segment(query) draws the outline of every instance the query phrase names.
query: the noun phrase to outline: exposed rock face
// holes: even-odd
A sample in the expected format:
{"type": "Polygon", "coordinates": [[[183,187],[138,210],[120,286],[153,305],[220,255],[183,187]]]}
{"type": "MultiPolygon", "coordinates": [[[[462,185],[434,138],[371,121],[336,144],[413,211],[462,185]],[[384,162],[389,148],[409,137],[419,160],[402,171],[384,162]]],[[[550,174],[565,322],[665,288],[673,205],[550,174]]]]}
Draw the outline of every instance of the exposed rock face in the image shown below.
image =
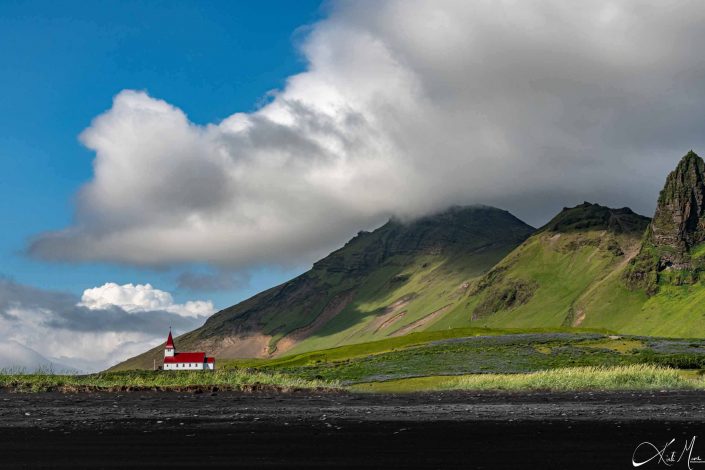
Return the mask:
{"type": "Polygon", "coordinates": [[[694,256],[694,249],[705,241],[705,162],[691,150],[681,160],[674,171],[669,174],[663,189],[660,194],[654,217],[646,232],[640,252],[630,264],[625,274],[626,283],[632,287],[645,288],[648,294],[654,294],[658,289],[659,283],[666,281],[676,284],[691,283],[697,281],[703,264],[699,257],[694,256]]]}
{"type": "Polygon", "coordinates": [[[649,233],[648,241],[657,247],[668,247],[672,250],[666,250],[662,253],[661,260],[663,267],[686,268],[691,267],[691,261],[688,255],[691,248],[705,240],[705,220],[703,216],[705,212],[705,184],[704,180],[705,162],[691,150],[680,162],[675,170],[669,174],[664,187],[660,194],[657,207],[649,233]]]}

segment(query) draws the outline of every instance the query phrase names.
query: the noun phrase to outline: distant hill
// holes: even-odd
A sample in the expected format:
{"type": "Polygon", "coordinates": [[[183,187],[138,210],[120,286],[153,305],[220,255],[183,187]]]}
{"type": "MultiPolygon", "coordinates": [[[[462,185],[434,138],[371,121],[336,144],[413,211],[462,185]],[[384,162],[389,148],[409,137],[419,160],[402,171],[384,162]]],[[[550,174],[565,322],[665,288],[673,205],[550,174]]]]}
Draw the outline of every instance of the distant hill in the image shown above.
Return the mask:
{"type": "MultiPolygon", "coordinates": [[[[364,342],[417,332],[472,327],[513,328],[546,328],[567,327],[600,328],[622,333],[679,337],[705,337],[705,286],[700,279],[705,268],[705,162],[690,151],[666,179],[653,221],[626,208],[615,209],[588,202],[563,210],[537,231],[504,210],[488,207],[459,207],[409,223],[393,220],[373,232],[361,232],[343,247],[316,263],[307,273],[215,314],[203,327],[177,338],[178,347],[204,349],[220,358],[269,357],[364,342]]],[[[161,347],[120,364],[117,368],[151,367],[153,358],[161,358],[161,347]]]]}
{"type": "Polygon", "coordinates": [[[37,371],[59,373],[66,373],[70,374],[79,372],[74,368],[46,358],[36,351],[12,340],[0,341],[0,370],[6,373],[35,372],[37,371]]]}

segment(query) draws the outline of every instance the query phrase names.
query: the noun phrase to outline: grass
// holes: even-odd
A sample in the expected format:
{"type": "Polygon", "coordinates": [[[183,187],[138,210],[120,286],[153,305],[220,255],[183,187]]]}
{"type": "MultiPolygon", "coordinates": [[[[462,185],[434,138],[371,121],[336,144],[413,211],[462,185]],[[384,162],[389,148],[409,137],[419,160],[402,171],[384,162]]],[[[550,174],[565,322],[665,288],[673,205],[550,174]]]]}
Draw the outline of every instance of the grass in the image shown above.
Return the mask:
{"type": "MultiPolygon", "coordinates": [[[[511,247],[503,247],[479,253],[462,254],[451,260],[441,256],[397,257],[391,259],[370,273],[362,283],[355,287],[355,299],[340,313],[313,335],[295,346],[289,353],[301,353],[309,351],[333,348],[341,345],[355,343],[368,343],[372,341],[385,339],[398,330],[449,304],[454,304],[462,293],[458,289],[467,281],[480,275],[505,255],[511,247]],[[376,319],[383,313],[385,308],[406,296],[413,296],[412,300],[403,308],[399,310],[405,313],[391,325],[377,330],[373,326],[376,319]],[[398,278],[403,278],[403,282],[393,282],[398,278]]],[[[453,327],[471,327],[468,315],[466,319],[453,327]]]]}
{"type": "Polygon", "coordinates": [[[145,371],[109,372],[85,375],[60,375],[40,373],[26,374],[16,374],[0,373],[0,389],[25,392],[58,391],[103,391],[134,390],[181,390],[201,388],[235,390],[275,389],[282,390],[334,388],[341,387],[336,381],[327,381],[297,377],[279,373],[238,370],[218,370],[214,372],[192,371],[145,371]]]}
{"type": "MultiPolygon", "coordinates": [[[[568,313],[582,293],[590,289],[591,285],[611,272],[618,260],[610,251],[601,246],[604,236],[598,232],[582,232],[563,234],[542,233],[533,236],[500,263],[507,266],[506,279],[520,279],[526,282],[534,282],[539,285],[533,296],[524,304],[511,309],[504,310],[484,318],[479,322],[481,326],[495,327],[557,327],[565,324],[568,313]]],[[[590,325],[606,328],[610,325],[590,325]]]]}
{"type": "MultiPolygon", "coordinates": [[[[453,376],[438,376],[418,377],[353,384],[345,388],[352,392],[402,393],[427,391],[476,390],[518,391],[625,390],[672,389],[705,389],[705,377],[696,371],[683,371],[651,364],[633,364],[631,365],[564,368],[517,374],[469,374],[453,376]]],[[[132,371],[95,374],[79,376],[67,376],[47,374],[0,375],[0,388],[16,392],[40,392],[53,391],[70,392],[93,391],[124,391],[155,390],[162,391],[231,390],[249,391],[263,389],[287,391],[302,389],[342,389],[340,383],[335,381],[313,380],[282,374],[251,371],[179,372],[132,371]]]]}
{"type": "Polygon", "coordinates": [[[518,374],[561,368],[593,366],[609,367],[636,364],[652,364],[680,369],[705,369],[705,340],[617,336],[598,332],[576,331],[567,329],[513,330],[467,329],[465,337],[456,337],[457,330],[424,332],[377,342],[354,345],[266,360],[229,361],[226,367],[275,372],[306,378],[338,381],[345,385],[365,382],[384,381],[414,377],[495,373],[518,374]]]}
{"type": "Polygon", "coordinates": [[[585,367],[556,369],[523,374],[479,374],[456,376],[444,376],[413,378],[381,382],[368,383],[353,385],[351,389],[358,392],[393,393],[404,393],[422,391],[478,390],[515,391],[534,391],[538,390],[559,391],[592,390],[637,390],[660,389],[705,389],[705,378],[699,375],[695,377],[684,374],[677,370],[653,365],[636,365],[609,367],[585,367]]]}
{"type": "Polygon", "coordinates": [[[645,345],[642,340],[629,338],[607,338],[605,339],[584,342],[579,346],[585,348],[606,349],[620,353],[627,353],[644,349],[645,345]]]}

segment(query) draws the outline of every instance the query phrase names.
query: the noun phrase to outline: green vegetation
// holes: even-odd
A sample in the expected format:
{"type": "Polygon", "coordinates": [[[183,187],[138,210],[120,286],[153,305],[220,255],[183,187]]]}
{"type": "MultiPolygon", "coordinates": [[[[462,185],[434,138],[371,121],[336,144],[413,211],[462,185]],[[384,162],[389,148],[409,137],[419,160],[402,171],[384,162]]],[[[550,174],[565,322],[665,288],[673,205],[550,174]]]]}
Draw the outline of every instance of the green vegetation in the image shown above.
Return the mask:
{"type": "MultiPolygon", "coordinates": [[[[495,328],[520,328],[574,326],[583,326],[582,298],[594,298],[593,292],[603,283],[614,281],[607,278],[623,267],[625,256],[617,253],[634,251],[639,242],[638,236],[624,234],[616,235],[606,231],[585,230],[568,233],[541,232],[531,237],[506,257],[492,270],[477,282],[477,289],[457,308],[429,328],[433,329],[471,325],[495,328]],[[508,298],[506,292],[517,292],[514,298],[522,301],[502,302],[495,299],[508,298]],[[615,250],[614,245],[620,246],[620,250],[615,250]],[[493,306],[486,310],[487,305],[493,306]]],[[[609,323],[588,325],[614,330],[609,323]]]]}
{"type": "Polygon", "coordinates": [[[220,361],[219,366],[226,369],[239,368],[275,368],[305,366],[362,358],[378,354],[396,351],[414,346],[421,346],[436,341],[458,338],[465,338],[481,336],[495,336],[519,334],[537,334],[560,333],[609,333],[609,331],[601,329],[547,328],[519,329],[497,329],[478,327],[472,327],[418,332],[371,342],[359,343],[332,348],[289,355],[271,359],[234,359],[220,361]]]}
{"type": "Polygon", "coordinates": [[[209,372],[197,371],[148,371],[108,372],[86,375],[60,375],[40,373],[26,374],[6,373],[0,372],[0,389],[25,392],[58,391],[70,392],[75,391],[118,391],[147,390],[187,390],[208,389],[231,390],[280,389],[286,390],[301,389],[336,388],[340,385],[334,381],[311,380],[278,373],[238,370],[209,372]]]}
{"type": "Polygon", "coordinates": [[[632,291],[618,283],[605,283],[592,299],[585,302],[584,307],[587,314],[582,325],[586,327],[607,326],[614,331],[627,334],[698,338],[705,336],[705,311],[703,307],[705,300],[705,286],[701,281],[693,285],[661,285],[657,293],[649,297],[643,291],[632,291]]]}
{"type": "Polygon", "coordinates": [[[229,360],[223,367],[276,372],[311,379],[338,381],[345,385],[367,382],[386,381],[413,377],[500,373],[517,374],[538,371],[587,366],[603,367],[639,364],[649,364],[682,369],[705,369],[705,340],[652,338],[648,337],[624,337],[595,332],[533,331],[514,330],[512,335],[505,330],[477,330],[463,330],[475,336],[453,337],[450,331],[425,332],[378,342],[361,344],[267,360],[229,360]]]}
{"type": "Polygon", "coordinates": [[[705,389],[705,378],[698,376],[691,378],[677,370],[651,365],[631,365],[612,367],[588,367],[568,368],[535,372],[526,374],[481,374],[457,376],[442,376],[404,379],[391,381],[358,384],[350,388],[358,392],[395,393],[426,391],[475,390],[521,391],[532,390],[568,391],[579,390],[633,390],[656,389],[705,389]]]}
{"type": "Polygon", "coordinates": [[[481,318],[503,310],[511,309],[527,303],[531,298],[538,287],[538,283],[534,281],[527,281],[520,279],[512,279],[498,286],[489,287],[483,299],[475,308],[473,312],[473,319],[481,318]]]}

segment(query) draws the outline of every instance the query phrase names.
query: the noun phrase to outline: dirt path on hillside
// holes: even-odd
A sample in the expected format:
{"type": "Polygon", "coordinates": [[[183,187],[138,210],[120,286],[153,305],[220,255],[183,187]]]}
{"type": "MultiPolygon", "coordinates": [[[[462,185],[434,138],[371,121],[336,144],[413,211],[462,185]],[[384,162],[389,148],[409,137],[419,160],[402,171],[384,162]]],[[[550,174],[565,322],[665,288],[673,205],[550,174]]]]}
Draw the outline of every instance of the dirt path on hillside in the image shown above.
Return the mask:
{"type": "MultiPolygon", "coordinates": [[[[581,305],[584,301],[584,299],[588,299],[593,292],[600,286],[621,271],[638,253],[640,248],[640,244],[636,244],[630,247],[624,252],[623,259],[618,262],[614,269],[609,272],[606,276],[592,284],[578,299],[575,303],[575,305],[581,305]]],[[[586,312],[583,306],[577,308],[575,317],[571,324],[574,327],[578,327],[582,324],[586,317],[586,312]]]]}
{"type": "Polygon", "coordinates": [[[427,325],[432,322],[439,317],[449,309],[453,304],[451,303],[425,316],[420,319],[413,322],[395,331],[388,335],[394,337],[403,335],[408,333],[412,331],[423,327],[427,325]]]}
{"type": "Polygon", "coordinates": [[[403,309],[403,311],[396,313],[391,314],[386,318],[384,318],[382,322],[374,329],[374,334],[381,330],[389,328],[392,325],[400,320],[406,315],[407,311],[403,309]]]}
{"type": "Polygon", "coordinates": [[[365,328],[366,331],[371,331],[372,333],[376,333],[383,329],[387,329],[406,315],[406,310],[402,310],[412,301],[418,296],[415,294],[408,294],[395,301],[386,307],[383,312],[370,322],[365,328]]]}
{"type": "Polygon", "coordinates": [[[273,355],[279,356],[294,347],[297,343],[310,336],[317,331],[346,308],[355,295],[355,291],[346,291],[334,297],[326,306],[323,310],[313,322],[301,328],[296,329],[289,333],[277,342],[276,349],[273,355]]]}
{"type": "Polygon", "coordinates": [[[262,334],[252,333],[250,334],[245,334],[241,336],[227,337],[216,343],[210,346],[206,343],[204,349],[211,352],[215,355],[231,359],[238,358],[267,357],[269,354],[269,344],[272,336],[262,334]]]}

